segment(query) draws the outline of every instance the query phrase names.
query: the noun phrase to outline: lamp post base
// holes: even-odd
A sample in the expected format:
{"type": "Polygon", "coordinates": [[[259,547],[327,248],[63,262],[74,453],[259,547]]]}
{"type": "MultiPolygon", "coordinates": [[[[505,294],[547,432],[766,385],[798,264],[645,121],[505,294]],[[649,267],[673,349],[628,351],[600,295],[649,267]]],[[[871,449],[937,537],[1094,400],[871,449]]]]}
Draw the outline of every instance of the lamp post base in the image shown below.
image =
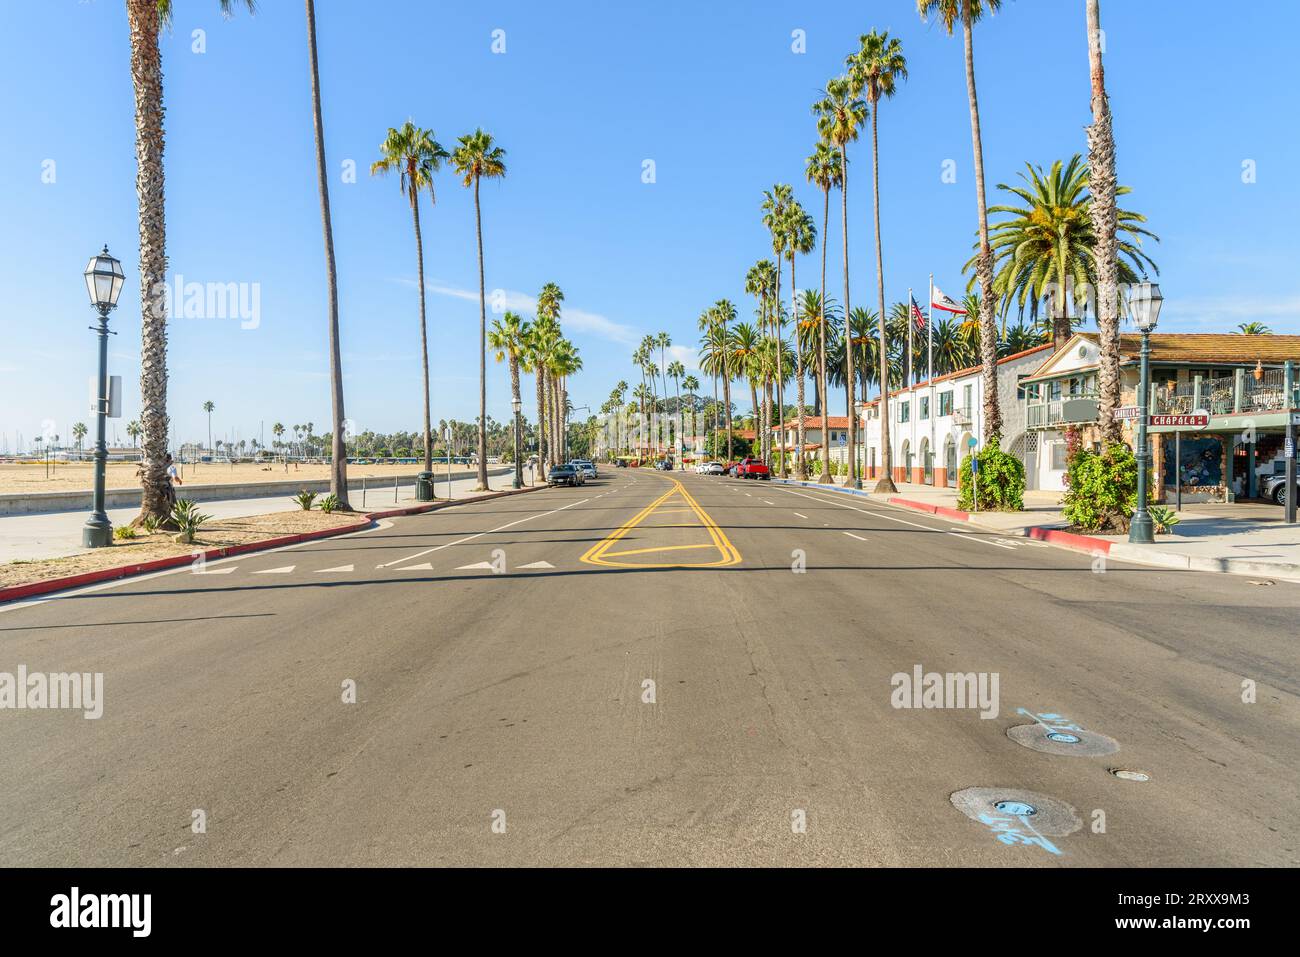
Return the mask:
{"type": "Polygon", "coordinates": [[[1135,515],[1131,522],[1128,541],[1132,544],[1154,544],[1154,527],[1150,515],[1144,512],[1135,515]]]}
{"type": "Polygon", "coordinates": [[[89,519],[83,528],[82,542],[84,547],[91,548],[107,547],[111,545],[113,532],[112,523],[105,517],[101,519],[93,518],[89,519]]]}

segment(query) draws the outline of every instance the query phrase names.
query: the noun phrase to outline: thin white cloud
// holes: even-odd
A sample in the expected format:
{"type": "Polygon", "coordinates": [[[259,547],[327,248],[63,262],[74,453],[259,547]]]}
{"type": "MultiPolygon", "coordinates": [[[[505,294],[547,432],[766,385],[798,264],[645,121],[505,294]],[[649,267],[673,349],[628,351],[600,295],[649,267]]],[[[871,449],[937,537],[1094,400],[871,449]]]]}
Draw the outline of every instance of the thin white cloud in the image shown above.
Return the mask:
{"type": "MultiPolygon", "coordinates": [[[[564,308],[561,321],[567,329],[580,331],[624,345],[634,345],[641,338],[634,328],[617,322],[599,314],[571,308],[564,308]]],[[[532,314],[536,313],[536,298],[529,294],[511,290],[494,289],[488,291],[489,306],[496,308],[532,314]]],[[[478,291],[464,289],[431,280],[426,280],[426,289],[429,293],[463,300],[476,302],[479,297],[478,291]]],[[[418,284],[412,279],[398,279],[400,283],[414,287],[418,284]]]]}

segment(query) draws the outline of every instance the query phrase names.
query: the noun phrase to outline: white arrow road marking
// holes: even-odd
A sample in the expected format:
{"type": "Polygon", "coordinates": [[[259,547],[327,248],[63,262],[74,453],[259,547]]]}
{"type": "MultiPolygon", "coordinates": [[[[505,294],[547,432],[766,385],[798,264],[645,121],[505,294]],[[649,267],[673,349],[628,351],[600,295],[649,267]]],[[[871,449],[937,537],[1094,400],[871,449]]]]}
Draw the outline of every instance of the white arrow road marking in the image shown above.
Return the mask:
{"type": "Polygon", "coordinates": [[[194,574],[211,575],[215,575],[228,574],[236,570],[237,566],[232,566],[223,568],[195,570],[194,574]]]}
{"type": "Polygon", "coordinates": [[[792,513],[795,515],[803,519],[807,520],[808,518],[807,516],[801,513],[795,512],[792,513]]]}
{"type": "Polygon", "coordinates": [[[491,562],[485,561],[477,563],[471,564],[464,566],[460,566],[455,570],[490,570],[494,567],[491,562]]]}
{"type": "Polygon", "coordinates": [[[261,570],[253,573],[258,574],[284,574],[291,573],[296,567],[294,564],[289,566],[284,566],[272,569],[261,570]]]}
{"type": "Polygon", "coordinates": [[[555,566],[548,562],[544,561],[539,561],[537,562],[517,566],[517,568],[524,569],[533,569],[554,568],[555,566]]]}
{"type": "Polygon", "coordinates": [[[354,572],[354,564],[348,564],[340,566],[324,569],[317,570],[318,573],[354,572]]]}
{"type": "MultiPolygon", "coordinates": [[[[434,569],[431,563],[424,563],[405,567],[395,570],[400,571],[429,570],[434,569]]],[[[382,568],[386,566],[381,565],[377,568],[382,568]]]]}
{"type": "Polygon", "coordinates": [[[844,530],[844,534],[860,541],[865,542],[869,540],[866,538],[844,530]]]}
{"type": "Polygon", "coordinates": [[[764,500],[764,503],[770,505],[775,505],[775,503],[770,501],[764,500]]]}
{"type": "Polygon", "coordinates": [[[996,547],[1007,549],[1014,549],[1015,545],[1003,544],[970,534],[954,532],[948,532],[948,534],[970,540],[972,540],[996,547]]]}
{"type": "Polygon", "coordinates": [[[544,517],[590,501],[590,499],[584,499],[550,511],[522,518],[490,530],[473,534],[451,542],[428,549],[376,567],[380,568],[397,565],[434,552],[470,541],[486,535],[501,531],[536,518],[544,517]]]}

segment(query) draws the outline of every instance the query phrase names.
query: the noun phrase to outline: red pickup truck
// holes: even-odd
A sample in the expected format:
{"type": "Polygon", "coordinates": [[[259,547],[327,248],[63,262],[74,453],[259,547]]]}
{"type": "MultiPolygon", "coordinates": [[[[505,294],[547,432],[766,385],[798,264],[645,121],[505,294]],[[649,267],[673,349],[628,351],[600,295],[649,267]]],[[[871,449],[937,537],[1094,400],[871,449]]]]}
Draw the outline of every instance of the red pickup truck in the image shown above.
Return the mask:
{"type": "Polygon", "coordinates": [[[760,480],[770,480],[771,476],[769,469],[762,461],[751,457],[745,457],[735,467],[735,475],[740,478],[760,480]]]}

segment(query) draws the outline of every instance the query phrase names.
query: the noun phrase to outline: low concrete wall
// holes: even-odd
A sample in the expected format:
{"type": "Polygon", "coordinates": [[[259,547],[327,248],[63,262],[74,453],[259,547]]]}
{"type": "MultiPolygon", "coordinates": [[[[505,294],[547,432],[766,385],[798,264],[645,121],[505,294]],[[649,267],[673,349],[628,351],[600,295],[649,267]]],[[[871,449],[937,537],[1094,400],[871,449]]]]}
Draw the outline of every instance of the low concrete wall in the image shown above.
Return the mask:
{"type": "MultiPolygon", "coordinates": [[[[288,499],[302,490],[328,494],[330,483],[328,479],[299,481],[283,480],[243,483],[196,485],[186,484],[177,489],[178,496],[198,502],[223,500],[285,496],[287,510],[290,506],[288,499]]],[[[93,495],[91,490],[75,490],[37,493],[0,494],[0,516],[91,510],[93,495]]],[[[415,474],[400,476],[384,476],[348,479],[349,490],[361,490],[363,481],[369,491],[382,494],[384,489],[392,490],[396,479],[400,487],[412,487],[415,482],[415,474]]],[[[105,494],[105,507],[109,509],[137,507],[142,494],[138,488],[109,490],[105,494]]],[[[508,474],[509,468],[489,468],[489,475],[508,474]]],[[[445,482],[445,474],[434,468],[435,481],[445,482]]],[[[453,478],[472,476],[473,472],[454,473],[453,478]]]]}

